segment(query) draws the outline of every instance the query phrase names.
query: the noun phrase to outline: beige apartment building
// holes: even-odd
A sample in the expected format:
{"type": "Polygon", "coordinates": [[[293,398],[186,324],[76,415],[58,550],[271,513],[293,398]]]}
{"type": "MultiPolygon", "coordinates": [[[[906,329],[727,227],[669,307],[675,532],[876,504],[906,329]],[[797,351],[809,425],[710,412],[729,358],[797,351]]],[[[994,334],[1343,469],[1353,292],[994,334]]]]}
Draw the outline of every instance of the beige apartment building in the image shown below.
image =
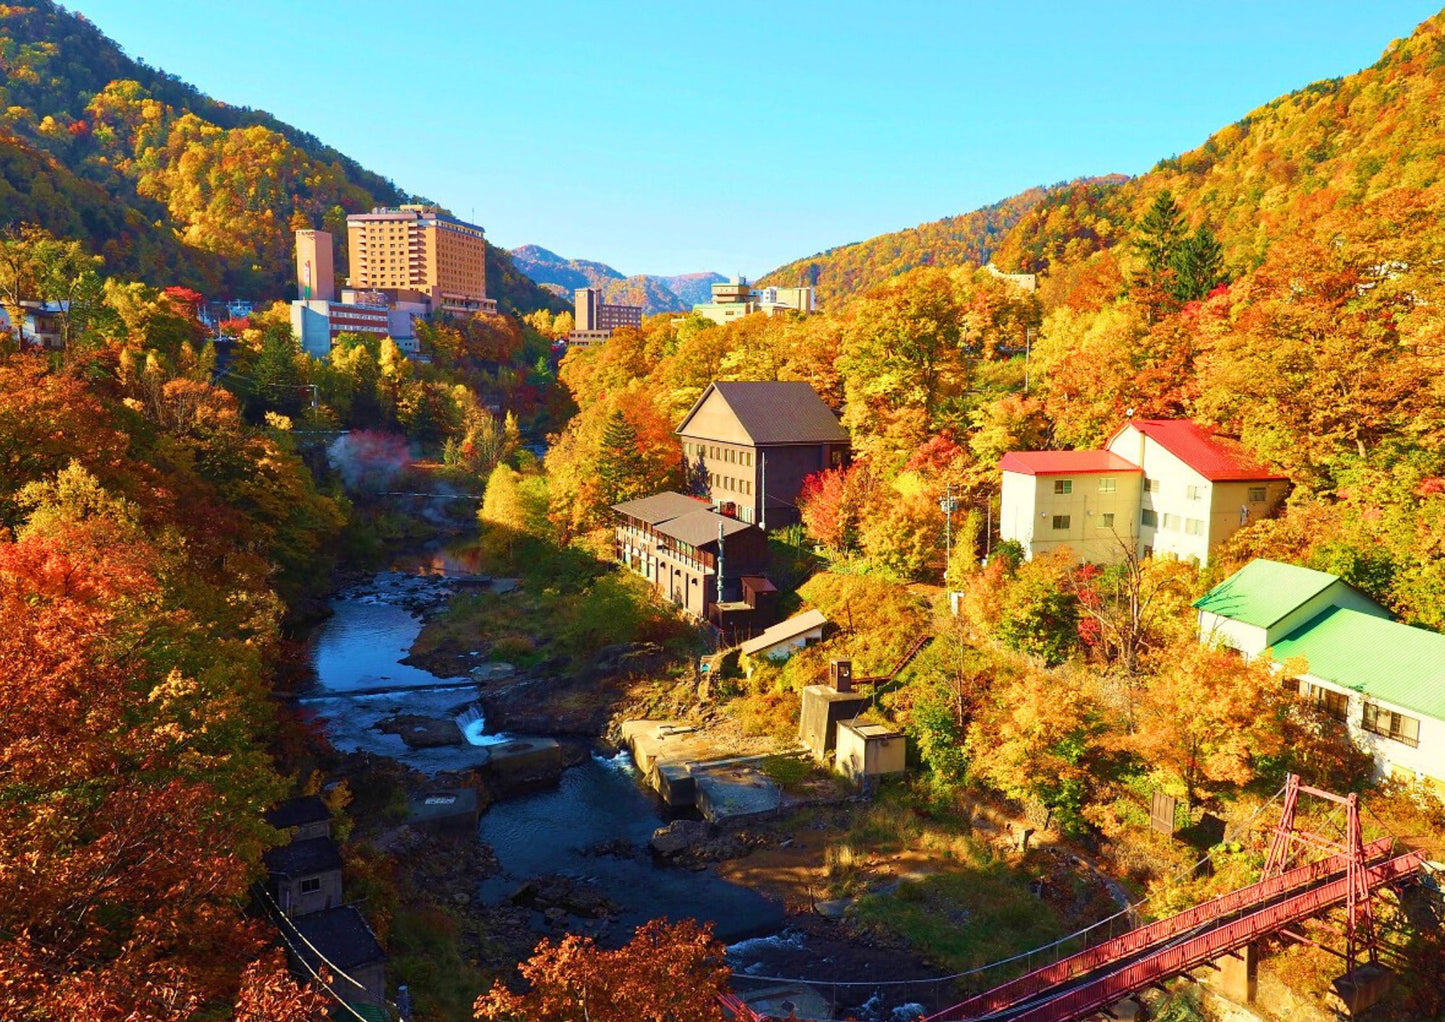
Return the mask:
{"type": "Polygon", "coordinates": [[[335,297],[335,285],[332,237],[329,232],[311,229],[303,229],[295,232],[297,284],[297,298],[302,301],[332,301],[335,297]]]}
{"type": "Polygon", "coordinates": [[[1103,564],[1119,561],[1130,545],[1138,556],[1169,555],[1203,564],[1220,544],[1241,527],[1273,512],[1288,494],[1289,479],[1259,463],[1241,444],[1189,420],[1128,420],[1100,451],[1042,452],[1009,452],[1001,461],[1000,537],[1021,543],[1028,558],[1067,546],[1080,559],[1103,564]]]}
{"type": "Polygon", "coordinates": [[[567,339],[571,347],[589,347],[604,342],[617,329],[625,327],[640,327],[644,308],[639,305],[614,304],[605,302],[603,289],[588,287],[576,289],[574,293],[574,330],[567,339]]]}
{"type": "Polygon", "coordinates": [[[432,312],[442,311],[459,314],[496,311],[496,302],[486,297],[486,246],[483,228],[459,220],[428,206],[404,205],[398,208],[374,208],[370,213],[350,215],[347,220],[350,267],[348,286],[360,290],[383,291],[396,300],[426,301],[432,312]]]}
{"type": "Polygon", "coordinates": [[[695,304],[692,311],[720,325],[760,312],[770,316],[791,312],[810,313],[817,309],[815,288],[809,287],[768,287],[755,291],[745,277],[735,277],[728,281],[711,285],[712,302],[695,304]]]}

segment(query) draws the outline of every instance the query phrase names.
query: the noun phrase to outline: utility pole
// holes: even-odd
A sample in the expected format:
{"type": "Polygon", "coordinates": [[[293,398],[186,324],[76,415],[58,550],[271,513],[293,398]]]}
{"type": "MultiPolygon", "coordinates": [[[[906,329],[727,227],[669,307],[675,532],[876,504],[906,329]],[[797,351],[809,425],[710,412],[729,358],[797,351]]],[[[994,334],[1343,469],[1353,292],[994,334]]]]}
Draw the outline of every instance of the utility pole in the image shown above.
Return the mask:
{"type": "Polygon", "coordinates": [[[948,577],[951,564],[951,516],[957,509],[957,502],[952,495],[952,483],[946,485],[946,495],[939,502],[940,509],[945,513],[945,522],[946,556],[943,577],[945,591],[948,591],[948,577]]]}
{"type": "Polygon", "coordinates": [[[1031,344],[1032,328],[1026,328],[1026,358],[1024,388],[1023,392],[1026,397],[1029,391],[1031,356],[1031,344]]]}
{"type": "Polygon", "coordinates": [[[759,515],[759,527],[760,531],[766,532],[766,452],[760,452],[760,492],[759,515]]]}

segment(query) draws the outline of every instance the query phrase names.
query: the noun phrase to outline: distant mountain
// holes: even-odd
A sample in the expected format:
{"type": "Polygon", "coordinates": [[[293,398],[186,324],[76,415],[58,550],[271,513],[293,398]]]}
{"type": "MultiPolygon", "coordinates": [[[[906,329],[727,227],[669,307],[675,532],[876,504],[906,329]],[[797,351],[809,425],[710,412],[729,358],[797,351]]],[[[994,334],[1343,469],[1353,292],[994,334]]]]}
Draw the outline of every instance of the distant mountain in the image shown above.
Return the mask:
{"type": "Polygon", "coordinates": [[[710,300],[710,284],[727,279],[713,271],[672,276],[642,274],[627,276],[607,264],[587,260],[569,259],[540,246],[528,244],[511,250],[510,254],[518,269],[538,284],[570,300],[575,288],[596,287],[603,289],[607,301],[625,304],[642,304],[646,315],[689,310],[693,304],[710,300]]]}
{"type": "Polygon", "coordinates": [[[983,264],[991,260],[995,249],[1025,215],[1050,195],[1066,191],[1076,184],[1118,184],[1128,180],[1124,175],[1112,175],[1048,187],[1035,187],[981,209],[831,249],[806,258],[795,260],[759,278],[758,284],[781,286],[815,286],[819,303],[830,306],[871,288],[887,279],[922,265],[952,266],[967,263],[983,264]]]}
{"type": "MultiPolygon", "coordinates": [[[[261,299],[282,298],[294,293],[291,231],[298,225],[325,227],[338,237],[338,266],[345,266],[345,215],[379,205],[393,205],[415,197],[311,135],[262,111],[221,103],[175,77],[131,58],[87,19],[48,0],[29,0],[23,5],[0,4],[0,214],[0,226],[32,221],[60,236],[76,238],[106,259],[105,271],[159,285],[183,283],[206,292],[261,299]]],[[[503,307],[527,311],[556,301],[513,268],[504,250],[489,251],[493,295],[503,307]]]]}

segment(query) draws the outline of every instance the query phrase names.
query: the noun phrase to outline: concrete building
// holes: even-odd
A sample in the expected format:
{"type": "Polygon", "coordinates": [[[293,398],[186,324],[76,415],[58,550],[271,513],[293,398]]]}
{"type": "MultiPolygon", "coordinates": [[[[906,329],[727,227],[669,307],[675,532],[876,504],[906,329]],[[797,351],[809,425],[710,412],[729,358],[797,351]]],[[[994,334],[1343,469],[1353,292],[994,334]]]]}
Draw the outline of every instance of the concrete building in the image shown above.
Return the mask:
{"type": "Polygon", "coordinates": [[[1079,557],[1098,564],[1120,560],[1121,549],[1134,549],[1137,542],[1143,469],[1108,451],[1057,451],[1053,452],[1010,452],[1001,460],[1002,482],[999,531],[1002,539],[1019,541],[1029,559],[1066,547],[1079,557]]]}
{"type": "Polygon", "coordinates": [[[298,300],[291,303],[291,326],[301,348],[312,356],[320,358],[329,355],[336,338],[340,333],[356,333],[383,337],[391,335],[392,325],[388,305],[354,304],[325,300],[298,300]]]}
{"type": "Polygon", "coordinates": [[[334,252],[332,235],[325,231],[305,229],[296,231],[295,238],[296,250],[297,298],[304,301],[313,300],[330,301],[335,298],[334,252]]]}
{"type": "Polygon", "coordinates": [[[266,822],[279,830],[287,831],[292,842],[321,837],[331,837],[331,814],[324,801],[318,796],[311,795],[285,800],[264,814],[266,822]]]}
{"type": "Polygon", "coordinates": [[[836,417],[806,382],[728,381],[709,384],[677,429],[689,471],[706,473],[710,498],[722,511],[735,513],[740,520],[769,528],[798,521],[796,502],[804,479],[810,474],[846,463],[849,451],[848,436],[836,417]]]}
{"type": "Polygon", "coordinates": [[[604,342],[616,329],[624,327],[640,327],[644,308],[639,305],[611,304],[604,301],[603,289],[588,287],[576,289],[574,293],[574,329],[567,339],[570,347],[588,347],[604,342]]]}
{"type": "Polygon", "coordinates": [[[1009,452],[999,464],[1003,474],[1000,517],[1000,537],[1019,541],[1028,557],[1066,546],[1083,559],[1105,563],[1119,560],[1124,552],[1119,543],[1132,539],[1139,557],[1166,554],[1204,564],[1214,549],[1242,526],[1272,513],[1288,494],[1289,479],[1260,464],[1241,444],[1188,420],[1129,420],[1109,440],[1104,451],[1066,452],[1009,452]]]}
{"type": "Polygon", "coordinates": [[[1417,783],[1445,799],[1445,635],[1395,622],[1383,607],[1333,575],[1258,558],[1197,600],[1200,641],[1232,647],[1248,657],[1267,655],[1282,667],[1287,663],[1303,668],[1291,689],[1343,723],[1354,744],[1373,758],[1376,777],[1417,783]]]}
{"type": "Polygon", "coordinates": [[[672,491],[614,505],[617,559],[651,583],[661,595],[697,619],[712,620],[715,605],[730,610],[756,609],[757,594],[771,588],[759,586],[756,580],[765,572],[768,556],[766,539],[759,529],[734,517],[712,511],[707,503],[672,491]]]}
{"type": "Polygon", "coordinates": [[[836,769],[854,783],[864,784],[883,776],[902,775],[906,770],[906,739],[903,733],[879,724],[840,721],[837,725],[835,760],[836,769]]]}
{"type": "Polygon", "coordinates": [[[799,739],[817,760],[824,761],[835,751],[840,723],[854,721],[868,706],[869,698],[854,688],[852,680],[852,665],[850,660],[834,660],[830,662],[828,683],[805,686],[802,696],[799,723],[799,739]]]}
{"type": "Polygon", "coordinates": [[[768,287],[755,292],[745,277],[735,277],[726,282],[711,285],[712,302],[695,304],[692,311],[720,325],[739,319],[757,312],[762,312],[770,316],[793,311],[807,313],[816,310],[815,288],[809,287],[768,287]]]}
{"type": "Polygon", "coordinates": [[[0,308],[0,330],[10,330],[17,333],[16,342],[30,347],[40,347],[50,350],[63,349],[66,328],[65,319],[70,304],[65,301],[24,301],[19,304],[24,316],[16,332],[7,310],[0,308]]]}
{"type": "Polygon", "coordinates": [[[404,205],[398,208],[375,208],[368,214],[353,214],[347,218],[349,255],[349,287],[386,292],[393,300],[425,302],[431,313],[469,314],[496,311],[496,302],[486,297],[486,246],[483,228],[446,215],[432,206],[404,205]]]}

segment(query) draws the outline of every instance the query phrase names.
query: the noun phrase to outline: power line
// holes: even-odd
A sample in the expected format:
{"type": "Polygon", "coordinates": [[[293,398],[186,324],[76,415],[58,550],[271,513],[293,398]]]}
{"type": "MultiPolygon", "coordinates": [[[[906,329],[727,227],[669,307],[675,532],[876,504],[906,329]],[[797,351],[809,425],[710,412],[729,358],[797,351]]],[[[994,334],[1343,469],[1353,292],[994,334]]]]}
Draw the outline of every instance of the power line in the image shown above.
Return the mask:
{"type": "Polygon", "coordinates": [[[264,885],[257,883],[255,887],[262,895],[271,908],[267,911],[272,918],[282,939],[312,977],[319,984],[343,1007],[360,1022],[370,1022],[359,1013],[327,983],[310,963],[304,954],[285,933],[287,927],[336,975],[362,990],[366,987],[332,962],[310,942],[289,917],[280,908],[264,885]]]}

